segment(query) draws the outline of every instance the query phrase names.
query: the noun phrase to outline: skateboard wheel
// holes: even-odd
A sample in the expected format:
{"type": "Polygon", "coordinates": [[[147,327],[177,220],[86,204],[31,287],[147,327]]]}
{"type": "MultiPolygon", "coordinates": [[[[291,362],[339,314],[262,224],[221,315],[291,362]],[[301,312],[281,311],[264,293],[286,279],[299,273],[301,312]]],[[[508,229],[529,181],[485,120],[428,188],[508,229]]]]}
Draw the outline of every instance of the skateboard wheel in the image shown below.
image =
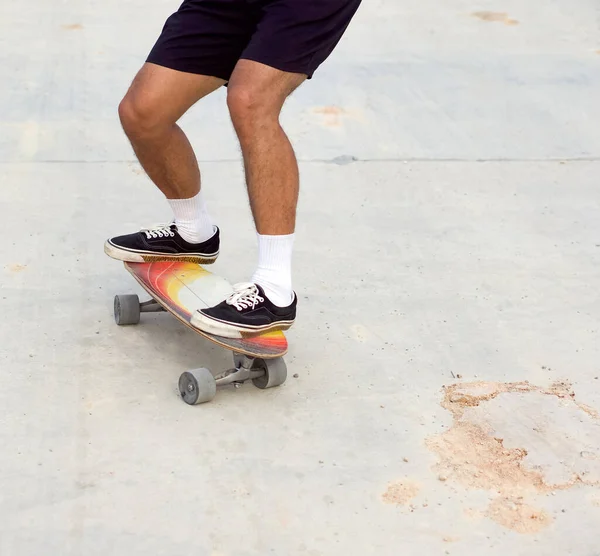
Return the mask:
{"type": "Polygon", "coordinates": [[[185,372],[180,376],[179,383],[179,390],[183,401],[189,405],[195,405],[211,401],[216,396],[216,382],[210,370],[204,368],[200,368],[185,372]]]}
{"type": "Polygon", "coordinates": [[[264,370],[264,375],[257,378],[253,379],[253,383],[257,388],[264,389],[279,386],[286,382],[287,374],[287,368],[283,358],[279,357],[280,358],[268,359],[256,359],[252,369],[264,370]]]}
{"type": "Polygon", "coordinates": [[[121,326],[124,325],[129,325],[138,324],[140,320],[140,304],[138,296],[134,294],[132,295],[116,295],[114,299],[114,315],[116,324],[121,326]]]}

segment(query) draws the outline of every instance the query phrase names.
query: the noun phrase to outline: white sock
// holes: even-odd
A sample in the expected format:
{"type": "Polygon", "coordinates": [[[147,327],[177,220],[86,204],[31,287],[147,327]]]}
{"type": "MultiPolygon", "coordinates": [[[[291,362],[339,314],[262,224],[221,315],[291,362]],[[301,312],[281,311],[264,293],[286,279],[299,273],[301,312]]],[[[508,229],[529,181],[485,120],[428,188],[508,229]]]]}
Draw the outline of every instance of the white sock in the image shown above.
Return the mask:
{"type": "Polygon", "coordinates": [[[175,217],[175,223],[182,238],[190,243],[201,243],[211,238],[215,232],[211,218],[208,212],[204,198],[201,191],[195,196],[188,199],[168,199],[175,217]]]}
{"type": "Polygon", "coordinates": [[[286,307],[292,303],[293,297],[291,269],[294,234],[286,235],[264,235],[258,234],[258,266],[251,279],[252,282],[260,285],[271,302],[280,307],[286,307]]]}

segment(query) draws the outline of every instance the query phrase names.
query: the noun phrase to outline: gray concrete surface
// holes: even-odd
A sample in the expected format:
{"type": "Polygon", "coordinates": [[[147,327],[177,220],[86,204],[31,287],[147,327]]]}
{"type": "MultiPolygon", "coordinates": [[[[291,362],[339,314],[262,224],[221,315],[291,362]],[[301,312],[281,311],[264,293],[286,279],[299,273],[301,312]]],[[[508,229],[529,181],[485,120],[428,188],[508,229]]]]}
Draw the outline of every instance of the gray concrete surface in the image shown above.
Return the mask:
{"type": "MultiPolygon", "coordinates": [[[[600,515],[600,297],[600,207],[599,172],[600,10],[593,0],[470,2],[367,0],[334,57],[288,103],[284,118],[300,157],[303,182],[294,277],[301,301],[299,323],[290,333],[289,382],[277,390],[261,392],[251,386],[220,392],[212,404],[190,408],[177,397],[176,379],[187,368],[205,365],[219,371],[230,358],[165,315],[150,315],[141,326],[118,329],[111,316],[113,294],[139,291],[127,273],[101,253],[105,237],[169,218],[166,204],[142,174],[118,125],[115,106],[176,2],[169,0],[33,0],[0,4],[0,204],[3,223],[0,250],[0,555],[200,555],[204,556],[453,554],[597,556],[600,515]]],[[[245,279],[254,265],[255,247],[238,154],[221,91],[194,109],[183,121],[203,162],[205,190],[226,241],[217,270],[231,280],[245,279]]]]}

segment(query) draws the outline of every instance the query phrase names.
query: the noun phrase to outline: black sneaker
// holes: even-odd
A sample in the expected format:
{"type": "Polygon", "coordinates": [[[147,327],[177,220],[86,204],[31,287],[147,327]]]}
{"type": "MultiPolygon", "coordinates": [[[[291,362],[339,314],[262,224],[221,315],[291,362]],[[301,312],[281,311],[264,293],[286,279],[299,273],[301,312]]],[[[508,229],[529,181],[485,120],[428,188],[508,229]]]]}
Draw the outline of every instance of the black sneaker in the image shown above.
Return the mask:
{"type": "Polygon", "coordinates": [[[175,261],[183,261],[201,264],[210,264],[216,261],[219,254],[220,238],[219,228],[215,227],[215,234],[207,241],[197,244],[189,243],[180,236],[176,225],[174,223],[167,225],[162,225],[142,230],[136,233],[116,237],[106,240],[104,250],[107,255],[115,259],[130,262],[175,261]]]}
{"type": "Polygon", "coordinates": [[[229,338],[241,338],[269,331],[282,330],[287,330],[293,325],[296,315],[297,298],[295,293],[293,302],[287,307],[282,308],[275,305],[267,298],[261,286],[251,283],[242,283],[234,286],[234,293],[227,299],[214,307],[196,311],[192,317],[190,323],[204,332],[229,338]]]}

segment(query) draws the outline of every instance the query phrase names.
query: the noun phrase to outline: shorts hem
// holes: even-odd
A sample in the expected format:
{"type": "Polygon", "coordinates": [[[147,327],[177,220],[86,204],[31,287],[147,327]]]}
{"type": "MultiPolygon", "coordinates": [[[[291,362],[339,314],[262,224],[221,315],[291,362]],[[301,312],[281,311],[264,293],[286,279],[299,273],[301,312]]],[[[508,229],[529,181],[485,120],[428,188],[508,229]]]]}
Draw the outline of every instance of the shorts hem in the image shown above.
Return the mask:
{"type": "Polygon", "coordinates": [[[308,68],[304,65],[295,65],[288,62],[271,59],[267,60],[259,56],[255,56],[251,54],[241,54],[240,60],[244,59],[266,65],[274,69],[288,73],[301,74],[306,75],[307,79],[311,79],[315,71],[308,68]]]}
{"type": "Polygon", "coordinates": [[[173,60],[166,61],[150,57],[147,57],[146,62],[180,72],[209,77],[214,77],[226,81],[230,81],[231,73],[228,75],[223,71],[211,69],[202,69],[188,65],[184,63],[179,63],[173,60]]]}

